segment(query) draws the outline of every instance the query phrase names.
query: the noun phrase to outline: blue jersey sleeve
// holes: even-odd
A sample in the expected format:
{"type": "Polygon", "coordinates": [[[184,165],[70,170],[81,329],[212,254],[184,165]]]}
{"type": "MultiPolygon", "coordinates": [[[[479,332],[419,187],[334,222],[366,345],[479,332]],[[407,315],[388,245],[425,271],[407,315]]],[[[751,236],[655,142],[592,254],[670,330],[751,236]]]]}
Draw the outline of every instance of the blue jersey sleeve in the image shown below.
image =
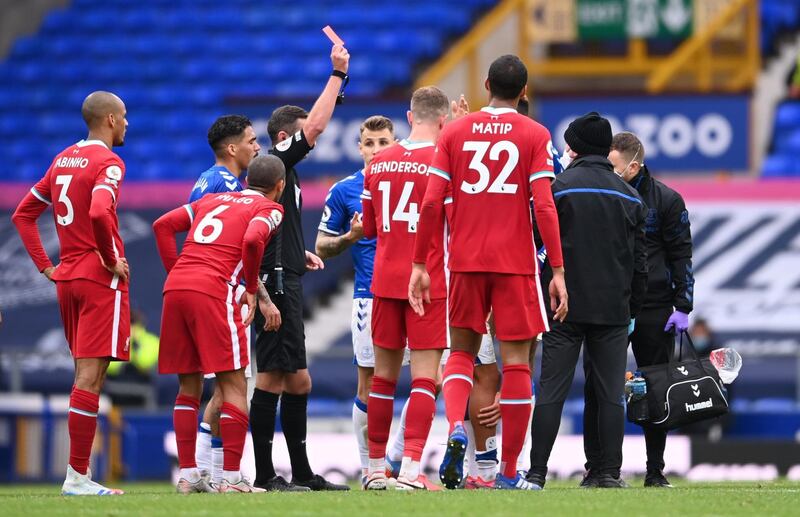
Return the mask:
{"type": "Polygon", "coordinates": [[[321,220],[318,229],[323,232],[333,235],[339,235],[345,233],[349,228],[349,223],[351,216],[348,212],[347,205],[342,194],[341,184],[337,184],[332,187],[327,196],[321,220]]]}

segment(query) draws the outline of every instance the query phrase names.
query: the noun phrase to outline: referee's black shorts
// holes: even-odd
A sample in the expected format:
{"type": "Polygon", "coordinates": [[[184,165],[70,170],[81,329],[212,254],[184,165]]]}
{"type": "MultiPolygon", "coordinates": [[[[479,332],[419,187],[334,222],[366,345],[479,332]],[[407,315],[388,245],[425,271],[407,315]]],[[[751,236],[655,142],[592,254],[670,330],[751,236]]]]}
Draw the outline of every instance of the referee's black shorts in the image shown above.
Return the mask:
{"type": "Polygon", "coordinates": [[[265,319],[258,309],[255,315],[256,337],[256,360],[258,373],[276,371],[291,373],[307,368],[303,315],[303,297],[301,277],[285,271],[284,278],[284,294],[275,294],[274,275],[270,275],[265,286],[271,298],[281,314],[281,327],[276,331],[263,331],[265,319]]]}

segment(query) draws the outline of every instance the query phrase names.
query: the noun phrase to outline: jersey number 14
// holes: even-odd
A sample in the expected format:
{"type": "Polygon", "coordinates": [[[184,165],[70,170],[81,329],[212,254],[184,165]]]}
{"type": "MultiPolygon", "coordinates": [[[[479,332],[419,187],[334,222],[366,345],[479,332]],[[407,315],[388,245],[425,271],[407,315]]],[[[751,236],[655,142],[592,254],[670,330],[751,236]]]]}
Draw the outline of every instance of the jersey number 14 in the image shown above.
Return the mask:
{"type": "Polygon", "coordinates": [[[390,203],[391,183],[388,181],[382,181],[378,183],[378,188],[382,194],[382,228],[384,232],[391,232],[391,221],[403,222],[407,223],[409,233],[416,233],[417,225],[419,219],[418,204],[413,202],[409,203],[410,198],[414,187],[414,183],[410,181],[404,183],[397,206],[390,218],[390,203]]]}

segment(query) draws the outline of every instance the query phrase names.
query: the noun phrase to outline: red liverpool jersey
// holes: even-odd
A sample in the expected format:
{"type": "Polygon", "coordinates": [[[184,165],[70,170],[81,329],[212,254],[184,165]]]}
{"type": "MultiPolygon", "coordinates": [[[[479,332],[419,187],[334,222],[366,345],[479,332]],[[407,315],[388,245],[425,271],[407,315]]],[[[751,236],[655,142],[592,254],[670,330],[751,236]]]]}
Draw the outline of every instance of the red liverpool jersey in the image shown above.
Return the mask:
{"type": "MultiPolygon", "coordinates": [[[[537,272],[530,203],[534,197],[537,217],[548,251],[555,249],[555,256],[551,255],[554,266],[561,266],[561,252],[557,221],[550,188],[553,171],[550,136],[546,128],[512,109],[488,107],[448,124],[442,132],[430,170],[431,181],[425,201],[425,207],[436,196],[436,203],[442,203],[446,195],[453,198],[447,213],[450,225],[449,270],[456,272],[493,272],[511,274],[533,274],[537,272]]],[[[423,262],[427,246],[428,227],[422,229],[414,262],[423,262]]]]}
{"type": "MultiPolygon", "coordinates": [[[[406,299],[408,295],[408,286],[419,219],[419,211],[428,183],[428,170],[434,155],[434,144],[430,142],[411,142],[404,140],[398,144],[384,150],[375,157],[365,171],[364,190],[362,196],[364,233],[367,238],[378,237],[372,285],[373,295],[387,298],[406,299]]],[[[433,243],[427,256],[428,269],[431,276],[431,299],[446,298],[444,267],[444,217],[439,217],[435,223],[433,243]]]]}
{"type": "Polygon", "coordinates": [[[169,273],[164,288],[164,292],[172,290],[189,290],[202,292],[210,296],[227,300],[240,282],[244,279],[247,292],[256,292],[259,265],[266,245],[283,220],[283,209],[281,205],[267,199],[258,192],[248,189],[243,191],[208,195],[190,204],[171,211],[160,218],[153,225],[161,258],[169,273]],[[175,234],[189,230],[179,257],[176,250],[175,234]]]}
{"type": "Polygon", "coordinates": [[[88,279],[117,290],[128,291],[128,286],[103,266],[104,262],[112,266],[118,258],[124,257],[124,247],[119,232],[119,224],[116,211],[120,188],[125,172],[123,161],[100,140],[83,140],[67,148],[56,156],[45,175],[32,189],[16,210],[14,218],[19,228],[22,240],[40,271],[52,265],[43,249],[34,221],[47,205],[53,204],[53,211],[60,248],[60,261],[52,277],[55,281],[66,281],[76,279],[88,279]]]}

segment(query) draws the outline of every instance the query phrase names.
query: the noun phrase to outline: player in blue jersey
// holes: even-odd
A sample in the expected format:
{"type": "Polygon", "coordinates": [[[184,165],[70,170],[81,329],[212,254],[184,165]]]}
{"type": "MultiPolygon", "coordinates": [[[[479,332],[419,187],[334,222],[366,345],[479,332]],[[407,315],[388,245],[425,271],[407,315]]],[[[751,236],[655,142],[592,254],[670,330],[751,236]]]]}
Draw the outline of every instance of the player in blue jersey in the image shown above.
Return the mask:
{"type": "MultiPolygon", "coordinates": [[[[338,255],[350,247],[355,269],[355,284],[351,326],[354,360],[358,370],[358,389],[352,412],[354,430],[359,448],[363,477],[368,466],[367,419],[367,401],[374,369],[374,356],[371,332],[372,295],[370,291],[376,247],[376,239],[363,239],[361,216],[361,196],[364,186],[363,169],[332,186],[326,200],[316,242],[316,253],[324,259],[338,255]]],[[[365,120],[360,127],[359,151],[366,167],[375,154],[395,143],[393,123],[387,117],[376,115],[365,120]]]]}
{"type": "MultiPolygon", "coordinates": [[[[258,155],[260,148],[251,122],[247,117],[240,115],[226,115],[218,118],[208,130],[208,142],[215,156],[215,164],[200,175],[190,194],[189,203],[193,202],[210,193],[234,192],[244,190],[241,181],[246,173],[246,168],[252,159],[258,155]]],[[[223,452],[219,429],[220,408],[223,402],[219,387],[215,386],[214,392],[205,409],[199,430],[196,448],[196,460],[198,468],[201,472],[210,476],[212,488],[218,486],[222,479],[223,461],[223,452]]],[[[251,376],[249,367],[245,371],[247,378],[251,376]]],[[[272,303],[268,310],[278,311],[272,303]]],[[[250,344],[250,333],[247,332],[248,348],[250,344]]],[[[214,378],[212,374],[206,377],[214,378]]]]}

